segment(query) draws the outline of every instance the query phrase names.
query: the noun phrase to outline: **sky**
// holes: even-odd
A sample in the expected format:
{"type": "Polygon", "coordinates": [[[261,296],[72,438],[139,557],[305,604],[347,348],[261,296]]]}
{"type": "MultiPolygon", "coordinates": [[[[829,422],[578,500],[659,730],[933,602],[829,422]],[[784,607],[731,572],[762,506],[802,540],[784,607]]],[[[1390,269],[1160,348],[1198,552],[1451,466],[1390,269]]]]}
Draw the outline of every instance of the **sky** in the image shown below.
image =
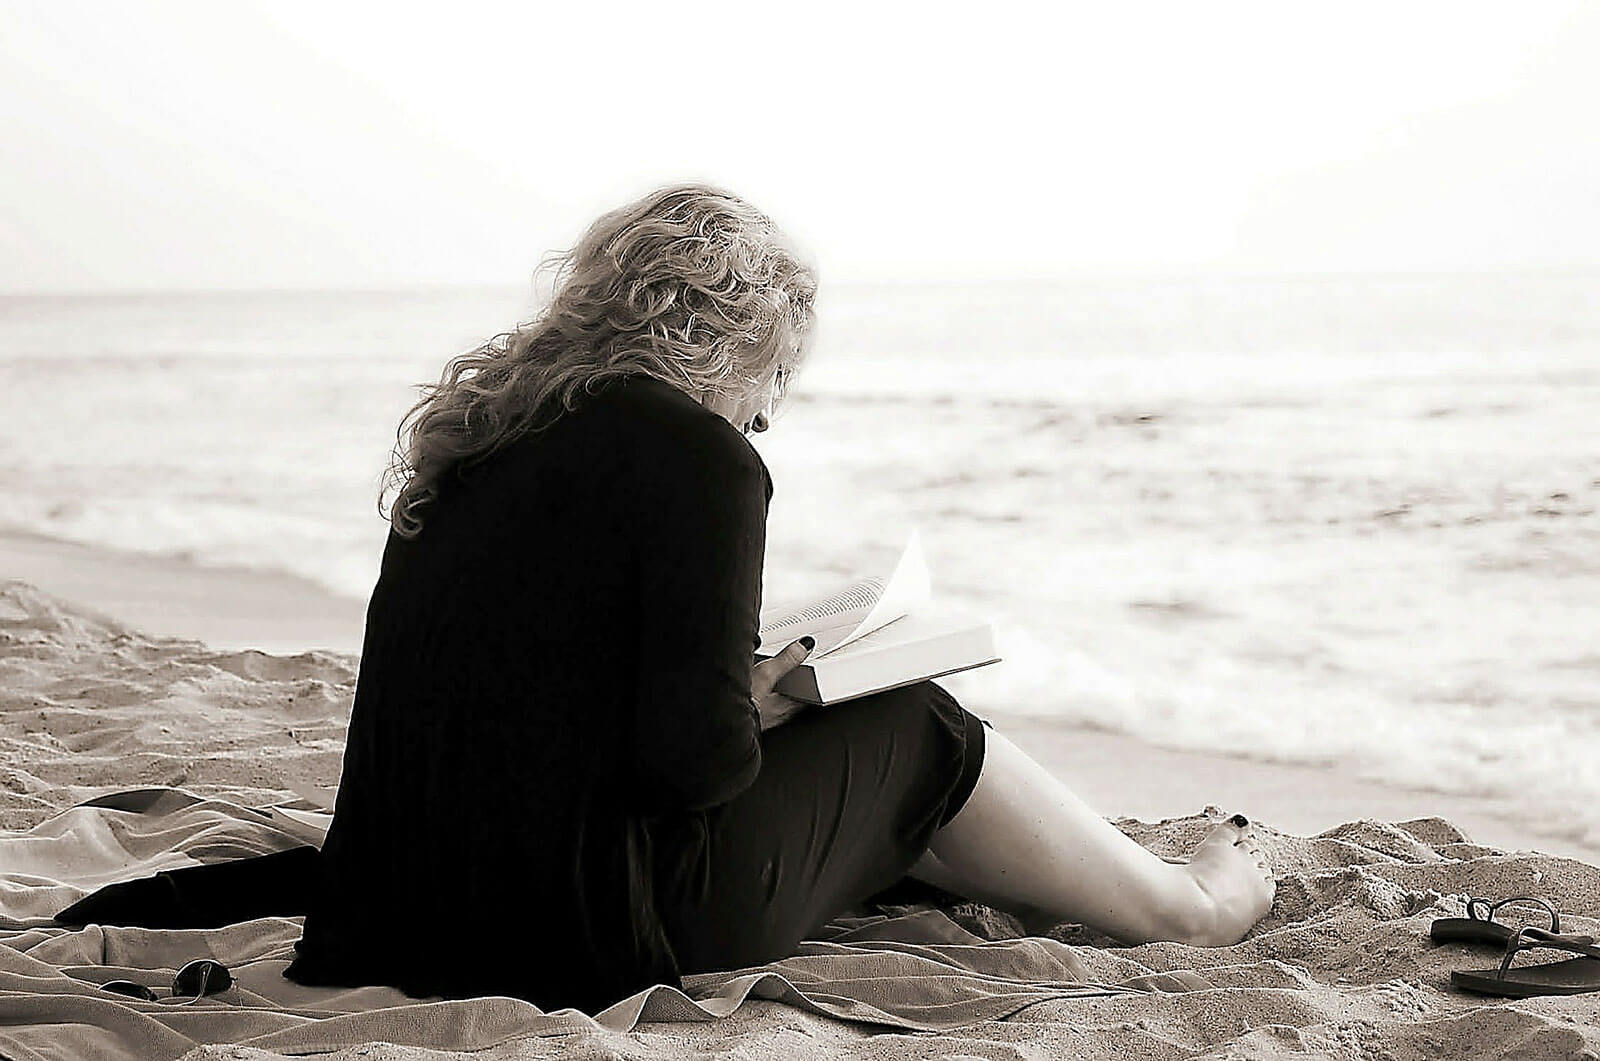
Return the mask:
{"type": "Polygon", "coordinates": [[[970,4],[482,4],[0,0],[0,292],[379,287],[443,284],[523,284],[544,253],[569,245],[596,215],[668,181],[711,180],[772,214],[829,279],[862,282],[1040,279],[1102,271],[1334,272],[1600,268],[1600,141],[1592,114],[1600,95],[1600,4],[1565,2],[970,4]]]}

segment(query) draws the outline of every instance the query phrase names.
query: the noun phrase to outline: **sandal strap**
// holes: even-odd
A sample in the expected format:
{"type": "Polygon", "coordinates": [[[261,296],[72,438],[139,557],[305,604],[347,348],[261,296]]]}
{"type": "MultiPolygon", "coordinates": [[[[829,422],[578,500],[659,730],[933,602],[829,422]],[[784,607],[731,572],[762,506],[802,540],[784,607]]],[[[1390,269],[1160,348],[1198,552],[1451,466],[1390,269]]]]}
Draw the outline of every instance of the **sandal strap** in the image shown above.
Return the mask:
{"type": "Polygon", "coordinates": [[[1505,979],[1516,954],[1522,950],[1549,948],[1567,951],[1591,958],[1600,959],[1600,948],[1592,937],[1587,936],[1555,934],[1533,926],[1523,926],[1508,941],[1505,954],[1499,968],[1498,978],[1505,979]]]}
{"type": "Polygon", "coordinates": [[[1551,921],[1550,934],[1560,934],[1559,915],[1554,906],[1545,899],[1533,896],[1517,896],[1492,902],[1486,898],[1470,897],[1467,902],[1466,907],[1469,918],[1475,920],[1494,921],[1495,912],[1506,906],[1519,903],[1536,905],[1544,909],[1549,914],[1551,921]],[[1481,917],[1477,911],[1480,905],[1488,911],[1481,917]]]}

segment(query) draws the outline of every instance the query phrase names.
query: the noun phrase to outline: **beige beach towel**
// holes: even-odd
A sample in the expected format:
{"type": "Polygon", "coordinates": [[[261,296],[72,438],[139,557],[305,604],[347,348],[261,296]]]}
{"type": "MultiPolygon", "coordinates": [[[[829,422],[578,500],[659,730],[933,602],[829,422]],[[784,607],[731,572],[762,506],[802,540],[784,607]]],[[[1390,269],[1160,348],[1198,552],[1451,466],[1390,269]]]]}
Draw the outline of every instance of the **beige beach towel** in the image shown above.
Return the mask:
{"type": "MultiPolygon", "coordinates": [[[[91,926],[75,931],[53,925],[52,914],[106,883],[181,867],[286,849],[299,844],[260,811],[168,788],[124,793],[68,809],[25,833],[0,833],[0,1056],[12,1061],[77,1061],[87,1057],[168,1061],[204,1044],[239,1044],[306,1056],[374,1041],[452,1051],[479,1051],[521,1038],[606,1028],[625,1032],[641,1021],[710,1021],[732,1014],[749,998],[768,999],[846,1020],[911,1030],[944,1031],[1003,1017],[1046,1000],[1157,990],[1192,990],[1212,986],[1195,974],[1160,974],[1109,984],[1091,982],[1072,947],[1040,938],[986,942],[962,929],[937,909],[912,909],[902,914],[838,919],[792,957],[760,967],[686,977],[683,990],[659,984],[592,1016],[570,1009],[547,1012],[525,1001],[499,997],[454,1001],[418,1001],[390,988],[305,988],[282,977],[301,929],[299,919],[266,918],[217,929],[163,930],[91,926]],[[187,1003],[164,999],[175,969],[200,956],[214,958],[234,972],[235,986],[219,995],[187,1003]],[[156,988],[163,1000],[150,1004],[103,991],[96,984],[127,978],[156,988]]],[[[450,930],[447,918],[417,926],[418,933],[450,930]]],[[[439,908],[448,910],[448,892],[442,889],[439,908]]]]}

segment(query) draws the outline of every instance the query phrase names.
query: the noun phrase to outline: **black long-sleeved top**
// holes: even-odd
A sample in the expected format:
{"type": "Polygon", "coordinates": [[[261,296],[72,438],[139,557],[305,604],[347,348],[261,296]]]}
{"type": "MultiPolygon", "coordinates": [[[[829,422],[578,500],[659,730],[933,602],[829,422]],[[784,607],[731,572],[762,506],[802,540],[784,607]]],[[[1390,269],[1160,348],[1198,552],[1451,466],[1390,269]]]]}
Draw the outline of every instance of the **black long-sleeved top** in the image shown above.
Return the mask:
{"type": "Polygon", "coordinates": [[[750,698],[770,478],[760,456],[730,424],[666,382],[636,375],[607,385],[545,430],[525,437],[444,487],[414,540],[391,534],[372,599],[334,819],[323,852],[324,879],[287,976],[313,984],[393,984],[415,995],[507,994],[550,1008],[574,1005],[592,1012],[654,982],[677,983],[679,971],[652,904],[651,822],[726,802],[752,783],[761,765],[759,722],[750,698]]]}

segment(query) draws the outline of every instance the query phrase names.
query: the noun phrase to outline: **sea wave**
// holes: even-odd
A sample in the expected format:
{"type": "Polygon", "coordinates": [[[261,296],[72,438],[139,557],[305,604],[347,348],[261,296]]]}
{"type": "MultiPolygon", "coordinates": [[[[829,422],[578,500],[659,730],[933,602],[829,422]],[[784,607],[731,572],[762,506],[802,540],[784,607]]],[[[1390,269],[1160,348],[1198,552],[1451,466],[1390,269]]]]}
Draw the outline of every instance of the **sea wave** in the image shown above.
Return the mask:
{"type": "MultiPolygon", "coordinates": [[[[772,431],[755,439],[777,484],[768,528],[767,599],[787,599],[873,573],[918,526],[940,595],[996,621],[1005,662],[945,681],[977,712],[1127,733],[1161,744],[1300,762],[1335,762],[1383,780],[1498,800],[1507,816],[1600,841],[1600,695],[1592,634],[1600,628],[1600,467],[1600,320],[1593,279],[1502,287],[1340,288],[1308,322],[1308,288],[1255,289],[1232,316],[1204,308],[1204,289],[1127,284],[1046,297],[997,296],[976,307],[945,289],[867,294],[834,315],[772,431]]],[[[0,526],[84,543],[301,575],[357,600],[371,590],[387,529],[375,506],[398,416],[448,355],[514,320],[516,297],[503,292],[420,296],[247,296],[0,302],[0,526]]]]}

